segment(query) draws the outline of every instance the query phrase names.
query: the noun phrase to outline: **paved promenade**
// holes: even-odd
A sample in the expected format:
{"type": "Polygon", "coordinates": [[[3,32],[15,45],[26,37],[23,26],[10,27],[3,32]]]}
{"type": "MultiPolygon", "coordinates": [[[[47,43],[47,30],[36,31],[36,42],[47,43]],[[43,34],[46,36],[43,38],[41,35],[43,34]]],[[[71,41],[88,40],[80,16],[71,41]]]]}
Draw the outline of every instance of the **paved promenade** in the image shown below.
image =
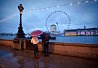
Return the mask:
{"type": "Polygon", "coordinates": [[[87,59],[85,58],[72,57],[59,55],[51,54],[47,57],[45,57],[41,54],[43,53],[39,53],[39,58],[37,59],[34,58],[33,51],[25,50],[17,50],[10,48],[12,47],[1,46],[0,44],[0,68],[98,68],[98,60],[87,59]]]}

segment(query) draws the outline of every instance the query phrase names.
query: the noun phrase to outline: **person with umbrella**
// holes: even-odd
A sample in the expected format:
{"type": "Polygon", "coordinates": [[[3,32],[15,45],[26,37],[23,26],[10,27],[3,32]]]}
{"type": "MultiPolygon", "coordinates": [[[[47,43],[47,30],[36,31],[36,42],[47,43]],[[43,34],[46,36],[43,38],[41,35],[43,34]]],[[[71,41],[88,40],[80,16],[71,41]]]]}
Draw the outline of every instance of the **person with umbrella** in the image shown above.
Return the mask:
{"type": "Polygon", "coordinates": [[[49,55],[48,53],[49,49],[48,51],[49,47],[49,41],[50,37],[51,37],[49,33],[45,33],[45,32],[41,35],[42,41],[43,52],[45,57],[49,55]]]}
{"type": "Polygon", "coordinates": [[[34,55],[36,59],[38,56],[38,45],[39,41],[37,37],[35,36],[33,36],[31,40],[31,43],[33,43],[34,51],[34,55]]]}
{"type": "Polygon", "coordinates": [[[36,30],[32,32],[31,35],[32,36],[31,43],[33,43],[34,50],[34,54],[35,58],[38,58],[38,45],[39,41],[37,37],[38,36],[42,34],[43,32],[40,30],[36,30]]]}

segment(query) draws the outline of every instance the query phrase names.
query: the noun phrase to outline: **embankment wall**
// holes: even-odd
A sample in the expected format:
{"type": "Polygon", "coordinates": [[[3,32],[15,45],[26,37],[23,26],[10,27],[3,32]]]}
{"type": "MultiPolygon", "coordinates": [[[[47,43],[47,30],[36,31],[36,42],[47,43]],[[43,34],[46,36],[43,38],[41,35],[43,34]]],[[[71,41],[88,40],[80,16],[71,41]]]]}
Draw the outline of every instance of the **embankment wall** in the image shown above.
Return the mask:
{"type": "MultiPolygon", "coordinates": [[[[98,59],[98,44],[82,44],[72,43],[68,43],[54,42],[50,42],[49,47],[49,53],[59,54],[64,55],[73,56],[87,58],[94,59],[98,59]]],[[[31,45],[30,40],[22,40],[23,42],[22,47],[20,43],[14,43],[13,40],[8,40],[0,39],[0,45],[11,46],[9,47],[20,49],[22,48],[26,50],[32,46],[32,43],[31,45]]],[[[41,41],[38,45],[39,49],[39,51],[42,51],[42,43],[41,41]]]]}

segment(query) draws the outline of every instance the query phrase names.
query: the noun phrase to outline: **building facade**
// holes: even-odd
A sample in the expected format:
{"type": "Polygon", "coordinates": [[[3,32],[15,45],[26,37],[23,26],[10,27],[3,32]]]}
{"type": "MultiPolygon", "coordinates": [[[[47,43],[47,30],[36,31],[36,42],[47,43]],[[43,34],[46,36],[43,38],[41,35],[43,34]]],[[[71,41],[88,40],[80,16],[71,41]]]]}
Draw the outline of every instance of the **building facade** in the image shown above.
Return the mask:
{"type": "Polygon", "coordinates": [[[55,26],[54,24],[50,26],[50,31],[52,32],[56,32],[57,30],[56,24],[55,26]]]}
{"type": "Polygon", "coordinates": [[[85,29],[74,29],[68,30],[64,30],[64,36],[79,36],[82,35],[80,36],[85,35],[98,35],[98,28],[87,28],[85,29]]]}

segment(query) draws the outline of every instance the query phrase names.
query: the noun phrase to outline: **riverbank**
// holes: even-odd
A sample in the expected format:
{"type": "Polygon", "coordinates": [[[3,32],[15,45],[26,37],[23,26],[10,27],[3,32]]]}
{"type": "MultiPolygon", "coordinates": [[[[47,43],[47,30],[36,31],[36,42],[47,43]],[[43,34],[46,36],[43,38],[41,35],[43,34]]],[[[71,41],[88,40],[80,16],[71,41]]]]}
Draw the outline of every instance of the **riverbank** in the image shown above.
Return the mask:
{"type": "MultiPolygon", "coordinates": [[[[98,59],[98,45],[96,44],[85,44],[73,43],[69,43],[55,42],[50,42],[49,49],[49,53],[58,54],[63,55],[67,56],[65,55],[72,56],[79,57],[93,59],[98,59]]],[[[0,39],[0,44],[3,45],[8,46],[15,49],[24,50],[32,50],[32,43],[31,45],[30,40],[25,40],[27,39],[22,40],[23,44],[18,43],[14,43],[13,40],[8,40],[0,39]]],[[[42,45],[41,41],[38,45],[40,53],[41,51],[42,53],[42,45]]]]}

